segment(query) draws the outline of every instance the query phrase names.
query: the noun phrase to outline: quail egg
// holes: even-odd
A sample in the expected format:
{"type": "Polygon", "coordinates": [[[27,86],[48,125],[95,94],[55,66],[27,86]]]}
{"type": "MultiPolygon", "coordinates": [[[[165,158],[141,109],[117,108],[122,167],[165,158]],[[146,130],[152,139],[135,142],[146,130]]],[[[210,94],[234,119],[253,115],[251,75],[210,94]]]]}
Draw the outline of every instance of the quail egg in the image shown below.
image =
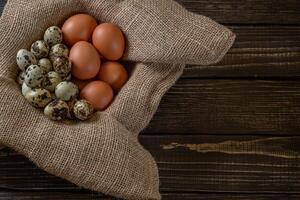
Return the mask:
{"type": "Polygon", "coordinates": [[[74,116],[73,110],[75,103],[78,101],[77,98],[72,98],[68,101],[65,102],[69,105],[68,106],[70,111],[68,117],[70,119],[75,119],[75,114],[74,116]]]}
{"type": "Polygon", "coordinates": [[[85,120],[89,118],[90,118],[93,113],[93,109],[94,110],[92,106],[88,101],[84,100],[79,100],[81,101],[77,101],[74,106],[73,110],[74,114],[76,117],[77,118],[81,120],[85,120]]]}
{"type": "Polygon", "coordinates": [[[43,82],[44,76],[44,71],[37,65],[31,65],[26,69],[26,73],[24,81],[27,85],[28,86],[32,88],[40,87],[42,82],[43,82]]]}
{"type": "Polygon", "coordinates": [[[57,85],[55,89],[55,93],[56,97],[61,99],[65,101],[69,101],[71,98],[75,98],[79,92],[78,86],[74,84],[74,83],[66,81],[63,81],[57,85]]]}
{"type": "Polygon", "coordinates": [[[22,87],[22,92],[23,96],[26,96],[27,93],[32,90],[31,88],[27,86],[25,82],[23,82],[22,87]]]}
{"type": "Polygon", "coordinates": [[[71,71],[71,63],[68,58],[61,56],[59,57],[55,57],[55,59],[53,61],[53,67],[54,71],[55,71],[63,77],[67,77],[71,71]]]}
{"type": "Polygon", "coordinates": [[[25,71],[21,71],[18,75],[17,80],[17,81],[21,86],[23,84],[25,77],[25,71]]]}
{"type": "Polygon", "coordinates": [[[53,120],[61,120],[66,119],[69,113],[69,108],[66,102],[63,101],[59,99],[55,99],[55,100],[51,102],[46,106],[44,110],[44,114],[48,117],[53,120]]]}
{"type": "Polygon", "coordinates": [[[47,73],[44,79],[42,84],[43,88],[44,88],[50,91],[50,92],[54,92],[55,91],[55,87],[61,82],[62,82],[62,80],[60,76],[57,72],[53,71],[51,71],[47,73]]]}
{"type": "Polygon", "coordinates": [[[63,44],[57,44],[53,46],[50,50],[49,56],[51,61],[53,62],[56,57],[64,57],[68,58],[69,52],[69,50],[67,46],[63,44]]]}
{"type": "Polygon", "coordinates": [[[49,47],[47,43],[46,42],[42,40],[37,40],[39,41],[34,42],[31,47],[31,51],[35,56],[38,59],[44,58],[48,56],[49,51],[49,47]]]}
{"type": "Polygon", "coordinates": [[[26,69],[28,66],[37,64],[37,61],[34,55],[29,51],[25,49],[22,49],[18,51],[16,58],[17,63],[18,67],[23,71],[26,70],[26,69]]]}
{"type": "Polygon", "coordinates": [[[62,32],[60,28],[56,26],[52,26],[50,27],[45,31],[44,36],[44,40],[50,47],[60,43],[62,42],[63,36],[62,32]]]}
{"type": "Polygon", "coordinates": [[[38,64],[44,71],[46,73],[50,72],[52,69],[52,65],[51,61],[47,58],[43,58],[39,60],[38,63],[38,64]]]}
{"type": "Polygon", "coordinates": [[[52,99],[51,95],[49,91],[45,89],[33,89],[29,91],[28,91],[25,96],[26,100],[30,102],[30,104],[34,106],[35,107],[42,108],[46,106],[52,99]]]}

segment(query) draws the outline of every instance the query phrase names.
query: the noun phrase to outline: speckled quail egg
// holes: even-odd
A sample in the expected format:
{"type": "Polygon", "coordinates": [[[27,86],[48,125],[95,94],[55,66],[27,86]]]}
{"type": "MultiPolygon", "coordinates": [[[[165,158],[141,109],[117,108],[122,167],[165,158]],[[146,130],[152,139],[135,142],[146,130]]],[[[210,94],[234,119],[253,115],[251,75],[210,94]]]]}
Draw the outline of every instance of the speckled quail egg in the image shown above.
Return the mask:
{"type": "Polygon", "coordinates": [[[60,76],[57,72],[53,71],[51,71],[47,73],[44,79],[42,84],[43,88],[44,88],[50,91],[50,92],[54,92],[55,91],[55,87],[61,82],[62,82],[62,80],[60,76]]]}
{"type": "Polygon", "coordinates": [[[23,84],[25,77],[25,71],[21,71],[18,75],[17,80],[17,81],[21,86],[23,84]]]}
{"type": "Polygon", "coordinates": [[[52,69],[52,65],[51,61],[47,58],[43,58],[39,60],[38,63],[38,64],[44,71],[46,73],[50,72],[52,69]]]}
{"type": "Polygon", "coordinates": [[[54,71],[56,71],[60,76],[64,78],[68,76],[71,71],[71,63],[68,58],[60,56],[61,57],[56,57],[53,61],[53,67],[54,71]]]}
{"type": "Polygon", "coordinates": [[[37,61],[34,55],[29,51],[25,49],[22,49],[17,52],[17,54],[16,59],[18,67],[23,71],[26,70],[27,67],[33,64],[33,65],[37,64],[37,61]]]}
{"type": "Polygon", "coordinates": [[[85,120],[89,118],[90,118],[93,113],[93,109],[94,110],[92,106],[88,101],[84,100],[79,100],[81,101],[77,101],[74,106],[73,111],[76,117],[77,118],[81,120],[85,120]]]}
{"type": "Polygon", "coordinates": [[[61,120],[66,119],[69,113],[69,108],[66,102],[63,101],[59,99],[55,99],[55,100],[51,102],[46,106],[44,110],[44,114],[50,118],[50,119],[55,120],[61,120]]]}
{"type": "Polygon", "coordinates": [[[23,96],[26,96],[27,93],[32,90],[31,88],[27,86],[25,82],[23,82],[22,87],[22,92],[23,96]]]}
{"type": "Polygon", "coordinates": [[[60,43],[62,42],[63,36],[62,32],[60,28],[56,26],[52,26],[50,27],[45,31],[44,36],[44,40],[50,47],[60,43]]]}
{"type": "Polygon", "coordinates": [[[63,44],[57,44],[53,46],[50,50],[49,57],[52,62],[53,62],[56,57],[65,57],[67,58],[69,54],[69,50],[67,46],[63,44]]]}
{"type": "Polygon", "coordinates": [[[65,101],[69,101],[71,98],[75,98],[79,92],[78,86],[74,84],[74,83],[66,81],[63,81],[57,85],[55,89],[55,93],[56,97],[61,99],[65,101]]]}
{"type": "Polygon", "coordinates": [[[35,56],[38,59],[44,58],[48,56],[49,51],[49,47],[47,43],[46,42],[42,40],[39,40],[35,42],[31,45],[31,51],[35,56]]]}
{"type": "Polygon", "coordinates": [[[68,117],[70,119],[75,119],[76,118],[73,112],[73,109],[76,102],[78,101],[76,97],[74,98],[72,98],[68,101],[65,102],[68,104],[69,110],[70,111],[68,117]]]}
{"type": "Polygon", "coordinates": [[[44,107],[52,100],[51,95],[49,91],[45,89],[40,89],[41,88],[37,89],[33,89],[27,92],[25,96],[26,100],[30,102],[30,104],[34,106],[35,107],[42,108],[44,107]]]}
{"type": "Polygon", "coordinates": [[[28,86],[32,88],[40,87],[43,81],[44,77],[44,71],[37,65],[31,65],[26,69],[26,73],[24,81],[27,85],[28,86]]]}

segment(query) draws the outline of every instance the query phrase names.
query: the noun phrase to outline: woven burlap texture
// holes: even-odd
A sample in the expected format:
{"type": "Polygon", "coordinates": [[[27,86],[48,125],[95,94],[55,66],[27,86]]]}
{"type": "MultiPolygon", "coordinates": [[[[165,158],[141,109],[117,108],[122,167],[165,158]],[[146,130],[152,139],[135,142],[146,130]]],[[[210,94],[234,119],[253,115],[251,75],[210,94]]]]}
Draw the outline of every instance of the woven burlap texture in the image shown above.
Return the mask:
{"type": "Polygon", "coordinates": [[[145,128],[154,114],[164,93],[169,89],[182,74],[185,64],[198,64],[205,65],[218,62],[230,48],[235,37],[231,31],[206,17],[189,12],[172,0],[95,0],[91,1],[83,0],[10,0],[4,9],[0,24],[0,143],[13,149],[26,156],[42,169],[50,173],[63,178],[82,187],[125,199],[160,199],[158,170],[155,161],[148,151],[143,148],[138,141],[138,133],[145,128]],[[15,59],[17,51],[22,48],[29,48],[32,42],[41,38],[46,28],[52,25],[61,25],[67,18],[76,13],[88,13],[95,17],[99,22],[111,22],[117,24],[127,36],[127,48],[124,60],[129,61],[132,69],[129,80],[106,111],[97,113],[95,117],[89,121],[73,124],[54,122],[45,117],[42,111],[32,107],[23,97],[15,80],[18,70],[15,59]]]}

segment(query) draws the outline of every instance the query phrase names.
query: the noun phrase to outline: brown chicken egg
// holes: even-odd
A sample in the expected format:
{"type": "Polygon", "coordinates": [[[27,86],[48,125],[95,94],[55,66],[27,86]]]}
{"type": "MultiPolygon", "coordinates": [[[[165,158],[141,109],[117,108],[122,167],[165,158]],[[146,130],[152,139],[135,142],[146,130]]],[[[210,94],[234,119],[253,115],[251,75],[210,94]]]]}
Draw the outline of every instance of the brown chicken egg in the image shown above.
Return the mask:
{"type": "Polygon", "coordinates": [[[98,74],[98,78],[103,81],[109,84],[115,91],[119,91],[126,82],[128,79],[128,75],[126,70],[123,65],[119,64],[121,63],[116,62],[108,61],[110,62],[105,62],[105,63],[101,65],[100,70],[98,74]]]}
{"type": "Polygon", "coordinates": [[[125,39],[123,34],[119,27],[111,23],[104,23],[99,25],[95,28],[95,29],[92,36],[93,45],[97,48],[101,55],[105,57],[106,59],[114,61],[120,59],[123,55],[125,48],[125,39]]]}
{"type": "Polygon", "coordinates": [[[90,102],[95,110],[101,111],[108,107],[108,105],[112,102],[113,98],[113,91],[111,87],[106,83],[102,81],[92,81],[83,88],[80,93],[80,98],[83,99],[84,99],[90,102]]]}
{"type": "Polygon", "coordinates": [[[67,45],[71,46],[80,41],[90,41],[92,36],[92,34],[97,25],[97,21],[91,16],[87,14],[79,14],[72,16],[65,21],[62,28],[63,36],[64,40],[67,45]]]}
{"type": "Polygon", "coordinates": [[[72,67],[71,72],[73,76],[79,79],[84,80],[90,79],[96,76],[99,71],[101,62],[100,57],[97,51],[93,45],[85,41],[81,41],[79,42],[78,42],[72,47],[70,51],[69,58],[72,63],[72,67]]]}

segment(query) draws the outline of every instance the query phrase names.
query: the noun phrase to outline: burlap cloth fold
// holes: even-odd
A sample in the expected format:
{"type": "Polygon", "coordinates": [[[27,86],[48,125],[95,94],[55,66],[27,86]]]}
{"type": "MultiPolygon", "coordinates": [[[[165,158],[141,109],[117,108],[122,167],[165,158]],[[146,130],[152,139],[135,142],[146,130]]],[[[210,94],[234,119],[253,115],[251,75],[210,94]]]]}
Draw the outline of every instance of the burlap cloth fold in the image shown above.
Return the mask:
{"type": "Polygon", "coordinates": [[[125,199],[160,199],[158,169],[152,156],[138,143],[138,133],[146,127],[155,112],[164,93],[172,86],[182,73],[185,64],[209,64],[217,62],[221,59],[231,46],[235,37],[231,31],[208,18],[188,12],[178,4],[171,0],[96,0],[92,1],[82,0],[9,0],[4,9],[0,23],[0,143],[12,148],[26,156],[41,168],[50,173],[61,177],[82,187],[125,199]],[[49,120],[41,111],[29,105],[21,94],[19,86],[15,81],[18,69],[15,59],[17,51],[22,48],[29,48],[32,42],[41,38],[46,28],[52,25],[60,25],[70,16],[77,13],[88,13],[92,15],[100,22],[112,22],[120,26],[127,38],[127,50],[124,60],[131,61],[133,67],[129,80],[117,96],[111,106],[105,112],[98,112],[92,120],[75,124],[66,124],[49,120]]]}

